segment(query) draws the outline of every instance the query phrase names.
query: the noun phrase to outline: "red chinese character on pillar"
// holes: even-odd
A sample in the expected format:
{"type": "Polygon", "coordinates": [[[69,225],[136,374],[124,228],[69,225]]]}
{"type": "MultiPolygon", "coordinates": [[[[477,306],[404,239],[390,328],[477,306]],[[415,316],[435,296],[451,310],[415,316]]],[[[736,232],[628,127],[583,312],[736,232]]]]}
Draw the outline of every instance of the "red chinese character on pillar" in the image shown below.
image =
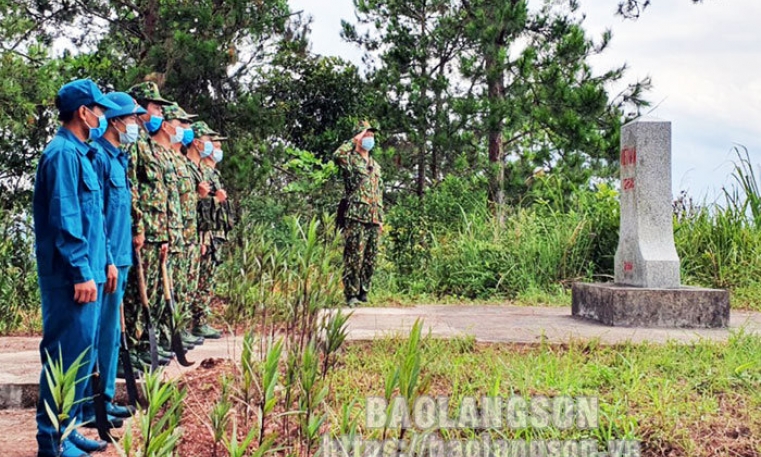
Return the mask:
{"type": "Polygon", "coordinates": [[[632,272],[634,268],[633,262],[624,262],[624,271],[627,272],[632,272]]]}
{"type": "Polygon", "coordinates": [[[621,152],[621,157],[620,161],[622,167],[624,167],[632,165],[636,165],[637,158],[636,155],[636,150],[632,148],[624,148],[621,152]]]}
{"type": "Polygon", "coordinates": [[[635,185],[635,179],[633,178],[627,178],[623,180],[623,190],[625,191],[629,191],[634,189],[635,185]]]}

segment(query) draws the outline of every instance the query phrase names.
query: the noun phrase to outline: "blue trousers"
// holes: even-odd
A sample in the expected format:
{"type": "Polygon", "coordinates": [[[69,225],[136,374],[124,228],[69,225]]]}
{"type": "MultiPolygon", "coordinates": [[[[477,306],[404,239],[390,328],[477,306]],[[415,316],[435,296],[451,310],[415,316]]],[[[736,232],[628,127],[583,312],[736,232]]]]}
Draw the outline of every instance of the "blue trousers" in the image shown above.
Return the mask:
{"type": "MultiPolygon", "coordinates": [[[[115,392],[116,378],[121,332],[120,307],[125,291],[129,267],[118,267],[118,280],[115,292],[110,294],[104,294],[102,298],[97,341],[97,356],[99,372],[101,377],[101,382],[107,402],[113,400],[115,392]]],[[[94,420],[95,411],[93,401],[89,400],[82,407],[83,421],[94,420]]],[[[92,383],[88,380],[85,392],[85,398],[92,398],[95,394],[92,383]]]]}
{"type": "Polygon", "coordinates": [[[121,315],[120,311],[126,288],[130,266],[118,267],[118,282],[115,292],[104,296],[101,310],[99,343],[98,348],[98,358],[105,395],[108,402],[113,400],[115,392],[121,334],[121,315]]]}
{"type": "MultiPolygon", "coordinates": [[[[77,379],[81,381],[76,384],[74,402],[69,413],[69,418],[81,421],[81,403],[85,396],[85,381],[92,372],[97,356],[97,334],[103,288],[103,284],[98,284],[98,301],[84,304],[77,303],[73,300],[74,294],[73,286],[41,290],[43,335],[40,351],[43,368],[40,379],[40,392],[36,417],[38,429],[37,438],[40,455],[58,455],[60,436],[50,420],[45,407],[46,402],[55,413],[57,410],[45,372],[48,361],[47,352],[55,362],[62,356],[64,372],[70,367],[79,355],[87,351],[83,360],[84,364],[78,371],[77,379]]],[[[60,429],[65,428],[69,420],[64,420],[60,429]]]]}

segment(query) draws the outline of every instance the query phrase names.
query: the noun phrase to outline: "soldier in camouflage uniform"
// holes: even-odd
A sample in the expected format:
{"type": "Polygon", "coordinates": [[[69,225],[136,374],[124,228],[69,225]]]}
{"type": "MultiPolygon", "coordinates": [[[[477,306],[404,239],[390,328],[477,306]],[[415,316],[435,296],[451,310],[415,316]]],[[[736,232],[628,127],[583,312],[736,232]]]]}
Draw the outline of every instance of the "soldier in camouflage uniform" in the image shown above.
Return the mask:
{"type": "Polygon", "coordinates": [[[355,306],[360,302],[366,302],[374,270],[379,238],[383,225],[383,186],[380,167],[369,153],[375,145],[374,133],[378,128],[364,121],[357,127],[353,140],[340,146],[334,153],[334,160],[341,171],[345,188],[345,199],[348,203],[344,217],[346,221],[343,231],[345,239],[343,283],[347,305],[351,307],[355,306]]]}
{"type": "MultiPolygon", "coordinates": [[[[195,281],[187,275],[190,270],[190,262],[195,260],[194,250],[199,249],[196,217],[196,212],[199,196],[206,196],[208,192],[208,186],[202,186],[190,167],[190,163],[182,152],[184,144],[190,144],[193,139],[193,131],[190,126],[193,118],[198,116],[189,114],[176,104],[163,106],[164,120],[170,135],[172,155],[168,158],[172,163],[176,172],[176,196],[178,205],[180,228],[182,232],[182,239],[175,245],[170,244],[169,250],[172,267],[171,272],[177,306],[184,311],[189,309],[191,293],[195,292],[195,281]]],[[[183,344],[187,347],[203,344],[204,339],[200,337],[195,337],[183,328],[181,333],[183,344]]],[[[165,320],[172,317],[165,312],[165,320]]]]}
{"type": "MultiPolygon", "coordinates": [[[[169,135],[162,127],[164,122],[162,107],[172,103],[162,97],[155,83],[145,82],[132,87],[127,91],[148,112],[139,117],[146,134],[129,150],[130,162],[128,173],[132,185],[133,247],[141,253],[145,283],[150,309],[150,319],[156,326],[163,303],[163,289],[160,265],[168,254],[169,243],[181,238],[181,233],[169,225],[169,187],[175,187],[174,170],[165,166],[169,150],[169,135]]],[[[132,340],[136,342],[140,360],[146,363],[150,361],[143,325],[146,318],[138,290],[137,272],[135,268],[129,278],[125,300],[125,313],[126,329],[132,340]]],[[[160,364],[168,364],[172,352],[161,351],[160,364]]]]}
{"type": "Polygon", "coordinates": [[[202,309],[207,315],[210,311],[211,299],[213,295],[215,271],[221,260],[220,249],[226,241],[226,235],[232,224],[230,217],[227,196],[222,184],[219,172],[215,165],[223,159],[222,142],[228,139],[220,136],[212,136],[212,154],[201,158],[201,170],[205,179],[210,185],[212,198],[202,202],[199,211],[199,228],[204,251],[201,261],[198,292],[196,300],[196,307],[202,309]]]}
{"type": "MultiPolygon", "coordinates": [[[[191,125],[195,133],[195,138],[188,150],[187,157],[194,172],[200,181],[204,182],[210,192],[200,198],[198,202],[197,220],[199,233],[206,241],[201,245],[201,249],[197,250],[198,256],[190,262],[189,277],[199,278],[201,271],[201,258],[211,251],[211,245],[209,237],[214,224],[213,214],[214,210],[214,195],[211,195],[211,182],[215,186],[214,193],[221,187],[218,180],[207,182],[203,172],[209,168],[201,165],[202,160],[212,158],[214,147],[213,137],[219,137],[219,133],[213,130],[202,120],[191,125]]],[[[221,338],[221,332],[211,327],[206,320],[211,311],[208,300],[210,291],[202,291],[197,280],[192,298],[191,308],[193,320],[193,335],[214,339],[221,338]]],[[[204,269],[203,273],[206,277],[211,271],[204,269]]]]}

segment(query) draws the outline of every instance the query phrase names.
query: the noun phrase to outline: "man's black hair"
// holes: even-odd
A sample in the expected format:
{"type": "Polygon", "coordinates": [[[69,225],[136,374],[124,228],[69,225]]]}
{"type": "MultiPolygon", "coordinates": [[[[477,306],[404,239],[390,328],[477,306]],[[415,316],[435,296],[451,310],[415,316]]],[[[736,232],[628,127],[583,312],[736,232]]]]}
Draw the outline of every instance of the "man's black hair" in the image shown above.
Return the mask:
{"type": "Polygon", "coordinates": [[[70,122],[73,118],[74,116],[74,112],[61,112],[61,103],[60,96],[56,95],[55,100],[55,105],[56,107],[59,111],[58,120],[64,123],[70,122]]]}

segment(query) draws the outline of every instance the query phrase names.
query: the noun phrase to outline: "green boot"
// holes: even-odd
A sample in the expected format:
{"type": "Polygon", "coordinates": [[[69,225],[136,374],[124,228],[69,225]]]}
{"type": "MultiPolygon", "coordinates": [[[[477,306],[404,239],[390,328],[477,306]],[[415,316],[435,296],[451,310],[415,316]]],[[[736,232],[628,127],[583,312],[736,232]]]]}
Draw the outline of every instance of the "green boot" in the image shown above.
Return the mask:
{"type": "MultiPolygon", "coordinates": [[[[150,352],[144,352],[138,355],[142,365],[151,366],[151,356],[150,352]]],[[[163,357],[160,355],[158,355],[158,366],[165,366],[170,365],[171,359],[163,357]]]]}
{"type": "MultiPolygon", "coordinates": [[[[171,343],[168,341],[162,341],[160,345],[160,353],[162,351],[170,353],[174,358],[174,352],[173,352],[171,343]]],[[[183,347],[186,352],[195,348],[195,345],[187,342],[181,337],[181,342],[183,347]]]]}
{"type": "Polygon", "coordinates": [[[180,335],[184,345],[188,345],[199,346],[204,343],[204,337],[199,337],[192,335],[189,331],[183,330],[180,335]]]}
{"type": "Polygon", "coordinates": [[[192,334],[197,337],[201,337],[205,339],[220,339],[222,335],[220,331],[215,329],[207,324],[199,326],[195,326],[192,331],[192,334]]]}
{"type": "MultiPolygon", "coordinates": [[[[135,379],[140,379],[142,374],[142,369],[141,371],[142,364],[136,355],[130,352],[130,361],[132,366],[135,379]]],[[[120,359],[117,365],[117,379],[125,379],[125,376],[123,363],[120,359]]]]}
{"type": "Polygon", "coordinates": [[[168,358],[169,359],[173,359],[174,357],[174,353],[170,351],[165,350],[164,348],[159,346],[158,348],[157,346],[157,352],[160,357],[168,358]]]}

